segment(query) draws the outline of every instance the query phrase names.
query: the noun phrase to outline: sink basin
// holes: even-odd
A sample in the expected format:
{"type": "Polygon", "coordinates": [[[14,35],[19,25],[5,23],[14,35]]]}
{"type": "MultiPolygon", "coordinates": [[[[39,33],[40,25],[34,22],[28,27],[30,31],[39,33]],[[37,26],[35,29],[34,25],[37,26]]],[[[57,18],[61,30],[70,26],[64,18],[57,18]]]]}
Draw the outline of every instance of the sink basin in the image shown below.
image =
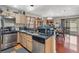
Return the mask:
{"type": "Polygon", "coordinates": [[[25,30],[21,30],[21,32],[27,32],[25,30]]]}
{"type": "Polygon", "coordinates": [[[38,35],[40,34],[34,33],[32,34],[34,35],[38,35]]]}

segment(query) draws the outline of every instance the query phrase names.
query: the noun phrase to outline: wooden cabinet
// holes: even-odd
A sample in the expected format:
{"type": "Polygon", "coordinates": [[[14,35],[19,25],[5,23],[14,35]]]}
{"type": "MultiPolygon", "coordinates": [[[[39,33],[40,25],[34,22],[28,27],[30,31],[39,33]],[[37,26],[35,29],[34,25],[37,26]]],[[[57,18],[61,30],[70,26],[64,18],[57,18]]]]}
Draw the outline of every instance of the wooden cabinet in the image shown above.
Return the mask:
{"type": "Polygon", "coordinates": [[[27,21],[26,23],[28,28],[32,28],[36,29],[42,24],[42,20],[39,18],[27,16],[26,18],[27,18],[26,22],[27,21]]]}
{"type": "Polygon", "coordinates": [[[51,25],[51,27],[54,23],[54,20],[52,19],[44,19],[43,22],[44,25],[51,25]]]}
{"type": "Polygon", "coordinates": [[[50,53],[54,52],[54,44],[52,43],[54,43],[53,39],[54,40],[52,36],[47,39],[43,39],[38,37],[33,36],[33,48],[32,52],[35,53],[50,53]]]}
{"type": "Polygon", "coordinates": [[[21,42],[20,41],[20,36],[18,31],[17,33],[17,43],[21,42]]]}
{"type": "MultiPolygon", "coordinates": [[[[35,40],[32,37],[32,36],[25,33],[20,32],[18,33],[18,36],[19,37],[18,40],[17,40],[19,43],[22,44],[25,48],[28,49],[30,52],[33,52],[33,53],[51,53],[54,52],[54,49],[53,48],[54,48],[54,44],[53,43],[54,43],[54,40],[52,36],[47,39],[45,39],[45,41],[44,41],[45,43],[41,43],[42,42],[36,41],[40,39],[37,39],[35,40]]],[[[40,40],[41,40],[41,39],[40,40]]]]}
{"type": "Polygon", "coordinates": [[[16,23],[25,24],[26,24],[26,16],[25,15],[17,14],[16,15],[16,23]]]}
{"type": "Polygon", "coordinates": [[[27,49],[32,52],[32,41],[27,40],[27,49]]]}
{"type": "Polygon", "coordinates": [[[26,21],[26,16],[25,15],[13,13],[12,11],[3,11],[2,15],[7,16],[15,17],[16,19],[16,23],[25,24],[26,24],[27,20],[26,21]]]}
{"type": "Polygon", "coordinates": [[[43,24],[42,20],[40,19],[36,19],[35,21],[35,25],[34,25],[36,29],[41,25],[43,24]]]}
{"type": "Polygon", "coordinates": [[[25,43],[26,41],[26,48],[30,51],[32,51],[32,36],[27,34],[23,34],[25,33],[21,34],[24,36],[22,37],[24,40],[25,43]]]}
{"type": "Polygon", "coordinates": [[[26,48],[27,48],[27,40],[26,40],[23,38],[22,38],[20,43],[26,48]]]}
{"type": "Polygon", "coordinates": [[[7,11],[3,11],[2,15],[8,16],[9,14],[9,12],[7,11]]]}
{"type": "Polygon", "coordinates": [[[53,41],[53,38],[51,37],[49,38],[45,41],[45,53],[49,53],[53,52],[53,43],[52,45],[53,41]]]}
{"type": "Polygon", "coordinates": [[[35,17],[33,17],[27,16],[27,20],[26,25],[27,23],[27,28],[34,28],[34,25],[35,17]]]}
{"type": "Polygon", "coordinates": [[[20,21],[22,24],[26,24],[26,16],[24,15],[20,15],[20,21]]]}
{"type": "Polygon", "coordinates": [[[31,52],[32,52],[32,36],[25,33],[19,33],[19,38],[20,36],[19,43],[21,44],[31,52]]]}
{"type": "Polygon", "coordinates": [[[25,38],[23,33],[20,33],[20,44],[22,44],[26,49],[26,44],[27,40],[25,38]]]}
{"type": "Polygon", "coordinates": [[[21,14],[16,14],[16,23],[20,23],[21,22],[20,15],[21,14]]]}
{"type": "Polygon", "coordinates": [[[3,11],[2,15],[7,16],[16,17],[16,14],[10,11],[3,11]]]}

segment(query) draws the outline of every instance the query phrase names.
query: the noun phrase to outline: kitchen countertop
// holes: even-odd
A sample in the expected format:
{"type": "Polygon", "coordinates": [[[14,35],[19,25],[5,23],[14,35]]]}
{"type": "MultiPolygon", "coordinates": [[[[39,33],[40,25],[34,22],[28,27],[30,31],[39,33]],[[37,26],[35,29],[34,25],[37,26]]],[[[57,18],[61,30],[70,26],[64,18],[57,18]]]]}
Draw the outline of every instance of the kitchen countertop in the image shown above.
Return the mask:
{"type": "Polygon", "coordinates": [[[31,32],[27,30],[19,30],[21,31],[17,31],[20,32],[25,33],[31,35],[35,37],[35,36],[39,38],[46,39],[47,39],[51,36],[52,36],[54,35],[46,36],[48,35],[43,35],[32,32],[31,32]]]}
{"type": "Polygon", "coordinates": [[[17,31],[7,31],[5,32],[1,32],[1,34],[8,34],[17,33],[17,31]]]}

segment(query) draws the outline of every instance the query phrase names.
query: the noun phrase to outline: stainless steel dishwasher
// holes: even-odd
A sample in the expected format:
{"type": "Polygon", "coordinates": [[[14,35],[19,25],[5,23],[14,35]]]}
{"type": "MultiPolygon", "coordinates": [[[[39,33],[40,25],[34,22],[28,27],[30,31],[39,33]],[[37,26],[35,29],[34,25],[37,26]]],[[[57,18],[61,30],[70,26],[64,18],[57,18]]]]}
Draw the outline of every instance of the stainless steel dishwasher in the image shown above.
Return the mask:
{"type": "Polygon", "coordinates": [[[35,36],[31,37],[33,38],[33,43],[32,47],[33,45],[33,49],[32,52],[35,53],[44,53],[45,51],[45,39],[40,38],[40,37],[35,36]]]}

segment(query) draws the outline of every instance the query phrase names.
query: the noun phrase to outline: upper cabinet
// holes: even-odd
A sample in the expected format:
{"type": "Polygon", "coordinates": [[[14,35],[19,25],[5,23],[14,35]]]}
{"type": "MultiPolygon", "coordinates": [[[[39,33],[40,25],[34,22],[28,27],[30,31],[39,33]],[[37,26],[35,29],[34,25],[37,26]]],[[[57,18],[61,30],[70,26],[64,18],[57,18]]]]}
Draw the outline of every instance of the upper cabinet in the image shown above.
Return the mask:
{"type": "Polygon", "coordinates": [[[27,28],[34,28],[34,25],[35,17],[33,17],[27,16],[26,25],[27,23],[27,28]]]}
{"type": "Polygon", "coordinates": [[[42,23],[42,19],[38,17],[25,16],[25,15],[19,13],[15,13],[11,11],[5,11],[7,10],[3,11],[2,15],[7,16],[15,17],[16,19],[16,24],[26,24],[27,28],[38,28],[42,23]]]}
{"type": "Polygon", "coordinates": [[[45,19],[46,24],[52,26],[54,24],[54,20],[52,19],[45,19]]]}
{"type": "Polygon", "coordinates": [[[36,30],[41,24],[42,26],[43,22],[41,18],[36,18],[35,22],[35,26],[36,30]]]}
{"type": "Polygon", "coordinates": [[[17,14],[16,15],[16,23],[25,24],[26,24],[26,16],[25,15],[17,14]]]}
{"type": "Polygon", "coordinates": [[[21,15],[21,19],[20,17],[21,21],[21,23],[24,24],[26,24],[26,16],[25,15],[21,15]]]}
{"type": "Polygon", "coordinates": [[[2,15],[7,16],[16,17],[16,14],[10,11],[3,11],[2,15]]]}
{"type": "Polygon", "coordinates": [[[16,23],[21,23],[21,18],[20,14],[16,14],[16,23]]]}
{"type": "Polygon", "coordinates": [[[39,18],[27,16],[27,21],[26,19],[27,23],[27,28],[32,28],[36,29],[42,24],[42,20],[39,18]]]}
{"type": "Polygon", "coordinates": [[[25,24],[26,24],[26,16],[22,14],[18,14],[11,11],[3,11],[2,15],[7,16],[15,17],[16,19],[16,23],[25,24]]]}

